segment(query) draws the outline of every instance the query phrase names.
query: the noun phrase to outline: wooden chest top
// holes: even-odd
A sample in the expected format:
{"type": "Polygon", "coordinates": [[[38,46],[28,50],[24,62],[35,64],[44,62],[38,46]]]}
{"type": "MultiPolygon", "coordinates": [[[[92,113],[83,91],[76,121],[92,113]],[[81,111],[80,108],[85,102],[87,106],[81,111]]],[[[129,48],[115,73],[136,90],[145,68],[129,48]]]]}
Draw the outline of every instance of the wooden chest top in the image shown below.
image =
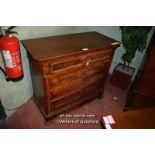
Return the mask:
{"type": "Polygon", "coordinates": [[[115,47],[119,45],[118,43],[111,45],[117,41],[106,36],[96,32],[83,32],[85,33],[80,33],[63,35],[53,36],[41,38],[24,40],[23,39],[22,43],[31,56],[36,60],[40,61],[50,59],[53,57],[58,57],[63,55],[67,55],[83,53],[91,50],[98,49],[102,49],[112,47],[117,48],[115,47]]]}

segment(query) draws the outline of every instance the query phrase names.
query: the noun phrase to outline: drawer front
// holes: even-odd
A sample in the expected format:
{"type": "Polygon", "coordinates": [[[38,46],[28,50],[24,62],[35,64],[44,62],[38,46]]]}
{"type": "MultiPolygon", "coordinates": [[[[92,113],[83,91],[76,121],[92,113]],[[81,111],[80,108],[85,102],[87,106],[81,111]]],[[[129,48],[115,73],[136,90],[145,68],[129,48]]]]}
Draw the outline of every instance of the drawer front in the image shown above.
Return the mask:
{"type": "Polygon", "coordinates": [[[80,92],[80,88],[81,82],[79,82],[79,83],[65,87],[58,87],[57,89],[53,89],[50,96],[51,96],[51,101],[54,101],[52,102],[59,100],[63,98],[77,93],[80,92]]]}
{"type": "Polygon", "coordinates": [[[83,67],[87,66],[94,63],[100,63],[106,61],[111,61],[113,53],[114,52],[110,49],[107,50],[91,51],[87,53],[82,53],[84,54],[79,55],[61,59],[49,60],[42,62],[42,67],[43,73],[44,75],[49,74],[60,75],[72,72],[73,71],[77,71],[83,69],[83,67]]]}
{"type": "Polygon", "coordinates": [[[75,101],[76,100],[80,99],[80,93],[75,93],[75,94],[67,96],[59,100],[53,101],[52,99],[51,101],[52,107],[55,109],[62,108],[62,107],[67,105],[75,101]]]}
{"type": "Polygon", "coordinates": [[[49,75],[53,74],[58,75],[64,74],[68,72],[71,72],[75,70],[76,71],[80,69],[81,69],[82,65],[81,56],[76,56],[78,57],[73,56],[75,57],[62,58],[64,59],[61,58],[57,59],[46,60],[42,62],[42,70],[44,75],[49,75]]]}
{"type": "Polygon", "coordinates": [[[77,81],[81,78],[82,74],[82,71],[81,70],[77,70],[79,71],[69,73],[67,74],[57,75],[59,76],[55,75],[51,75],[49,78],[49,85],[52,90],[54,88],[61,85],[65,85],[75,81],[77,81]]]}
{"type": "Polygon", "coordinates": [[[48,84],[50,88],[51,93],[53,91],[58,91],[62,89],[76,85],[80,85],[83,80],[86,82],[89,82],[86,80],[90,79],[94,80],[93,79],[99,76],[104,76],[105,69],[105,65],[103,64],[99,64],[99,65],[91,67],[89,67],[79,71],[67,74],[65,74],[58,76],[51,75],[49,78],[49,80],[48,84]]]}
{"type": "Polygon", "coordinates": [[[79,71],[66,74],[58,75],[60,76],[55,75],[51,75],[49,78],[49,83],[48,81],[50,89],[52,90],[58,87],[65,87],[70,85],[75,84],[81,81],[81,79],[85,78],[90,77],[92,78],[95,74],[96,75],[100,73],[103,74],[105,69],[106,64],[100,64],[93,66],[89,66],[89,67],[82,69],[84,70],[79,70],[79,71]]]}
{"type": "Polygon", "coordinates": [[[103,93],[103,87],[101,87],[102,83],[101,80],[100,82],[96,82],[96,83],[92,85],[87,83],[88,84],[82,87],[84,88],[79,90],[79,91],[72,93],[74,94],[63,96],[65,97],[60,97],[59,99],[53,100],[51,96],[51,102],[53,109],[53,110],[58,109],[73,103],[77,101],[80,103],[83,101],[86,101],[94,98],[98,96],[103,93]]]}
{"type": "Polygon", "coordinates": [[[94,66],[91,65],[90,67],[90,65],[83,70],[82,78],[83,76],[83,78],[90,77],[91,77],[97,74],[101,73],[102,74],[104,72],[105,68],[105,64],[99,64],[94,66]]]}
{"type": "Polygon", "coordinates": [[[103,58],[107,59],[112,57],[113,53],[111,49],[109,49],[105,51],[101,51],[103,50],[93,53],[90,54],[90,59],[93,61],[99,60],[103,58]]]}
{"type": "Polygon", "coordinates": [[[96,96],[100,96],[103,92],[103,87],[101,87],[101,84],[103,83],[99,82],[97,83],[96,84],[92,86],[93,85],[84,88],[82,92],[80,97],[83,98],[85,97],[90,98],[96,96]]]}
{"type": "Polygon", "coordinates": [[[81,68],[82,64],[81,61],[81,57],[76,57],[78,58],[72,58],[67,60],[63,60],[59,61],[61,60],[55,62],[49,63],[49,74],[53,74],[57,75],[62,74],[68,72],[70,72],[70,70],[73,71],[81,68]]]}
{"type": "Polygon", "coordinates": [[[101,82],[102,83],[104,79],[104,75],[102,74],[98,74],[96,75],[95,75],[91,77],[84,77],[82,80],[81,84],[82,84],[81,88],[84,89],[84,88],[89,86],[92,85],[92,86],[99,82],[101,82]]]}
{"type": "Polygon", "coordinates": [[[97,66],[101,64],[107,65],[106,64],[111,62],[112,58],[112,56],[113,52],[111,50],[107,50],[107,52],[101,51],[96,52],[92,53],[88,54],[90,55],[83,56],[83,64],[86,68],[87,67],[97,66]]]}

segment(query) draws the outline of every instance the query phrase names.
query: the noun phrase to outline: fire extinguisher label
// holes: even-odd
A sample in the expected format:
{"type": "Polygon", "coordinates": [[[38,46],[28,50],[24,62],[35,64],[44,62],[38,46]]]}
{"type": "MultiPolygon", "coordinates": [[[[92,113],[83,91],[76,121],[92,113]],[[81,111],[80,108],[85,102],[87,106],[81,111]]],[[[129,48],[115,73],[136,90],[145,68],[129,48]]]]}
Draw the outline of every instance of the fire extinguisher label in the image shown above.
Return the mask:
{"type": "Polygon", "coordinates": [[[6,67],[11,68],[13,68],[13,63],[11,58],[10,51],[6,50],[2,50],[5,61],[6,65],[6,67]]]}

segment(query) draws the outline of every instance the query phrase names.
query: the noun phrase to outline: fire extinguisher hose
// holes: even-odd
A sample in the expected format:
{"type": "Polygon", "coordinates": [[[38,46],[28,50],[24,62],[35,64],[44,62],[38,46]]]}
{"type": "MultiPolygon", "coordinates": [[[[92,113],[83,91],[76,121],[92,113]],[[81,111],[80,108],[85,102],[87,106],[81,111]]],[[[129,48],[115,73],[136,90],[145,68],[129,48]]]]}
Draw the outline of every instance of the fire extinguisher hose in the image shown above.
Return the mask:
{"type": "Polygon", "coordinates": [[[4,69],[0,66],[0,69],[5,76],[6,80],[9,81],[8,77],[4,69]]]}

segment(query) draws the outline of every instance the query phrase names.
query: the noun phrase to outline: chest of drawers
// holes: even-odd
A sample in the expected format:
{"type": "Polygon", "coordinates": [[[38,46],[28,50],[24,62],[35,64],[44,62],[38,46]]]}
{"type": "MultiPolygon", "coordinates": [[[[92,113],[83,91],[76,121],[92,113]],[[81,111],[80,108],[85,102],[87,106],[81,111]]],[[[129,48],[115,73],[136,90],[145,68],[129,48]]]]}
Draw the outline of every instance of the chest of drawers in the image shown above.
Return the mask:
{"type": "Polygon", "coordinates": [[[102,97],[104,88],[105,81],[107,77],[109,69],[113,56],[115,50],[119,45],[119,43],[112,39],[96,32],[84,32],[86,33],[81,33],[65,35],[54,36],[43,38],[32,39],[21,41],[27,51],[30,64],[33,85],[34,95],[36,102],[39,106],[42,113],[45,119],[48,120],[54,116],[77,105],[84,103],[90,100],[98,97],[102,97]]]}

